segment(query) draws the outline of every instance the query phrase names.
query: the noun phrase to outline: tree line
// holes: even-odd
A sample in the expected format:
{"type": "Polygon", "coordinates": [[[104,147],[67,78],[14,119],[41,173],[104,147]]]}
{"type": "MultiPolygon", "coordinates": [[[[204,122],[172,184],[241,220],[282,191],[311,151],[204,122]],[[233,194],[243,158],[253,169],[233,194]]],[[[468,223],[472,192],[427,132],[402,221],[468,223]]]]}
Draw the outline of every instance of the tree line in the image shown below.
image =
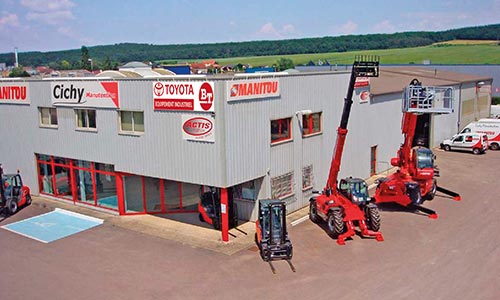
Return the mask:
{"type": "MultiPolygon", "coordinates": [[[[55,70],[72,69],[91,69],[90,58],[94,69],[116,69],[119,65],[131,61],[148,61],[153,62],[162,60],[179,61],[193,61],[212,58],[212,59],[238,57],[302,54],[354,51],[361,50],[372,50],[426,46],[434,43],[452,40],[466,39],[471,40],[500,40],[500,24],[470,27],[436,32],[407,32],[387,34],[348,35],[344,36],[294,39],[272,41],[268,40],[257,41],[198,44],[155,45],[151,44],[124,43],[89,47],[84,46],[80,49],[46,52],[22,52],[18,54],[20,62],[23,66],[49,66],[55,70]]],[[[4,62],[8,65],[14,65],[14,53],[9,53],[0,54],[0,62],[4,62]]]]}

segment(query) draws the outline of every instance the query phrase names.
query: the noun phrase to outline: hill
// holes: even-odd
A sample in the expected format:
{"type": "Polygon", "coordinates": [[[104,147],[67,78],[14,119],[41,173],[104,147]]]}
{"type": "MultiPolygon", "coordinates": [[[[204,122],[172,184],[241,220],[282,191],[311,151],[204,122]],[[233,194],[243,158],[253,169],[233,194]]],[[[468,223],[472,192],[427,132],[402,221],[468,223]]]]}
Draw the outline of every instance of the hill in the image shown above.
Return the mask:
{"type": "MultiPolygon", "coordinates": [[[[270,56],[274,58],[273,63],[280,57],[297,57],[294,64],[302,64],[301,55],[322,56],[322,59],[335,59],[343,53],[351,51],[381,50],[412,48],[419,52],[429,48],[431,52],[433,48],[446,47],[453,48],[461,45],[438,44],[446,41],[463,40],[488,40],[498,41],[500,37],[500,24],[472,27],[436,32],[408,32],[389,34],[350,35],[335,37],[308,38],[272,41],[255,41],[231,43],[195,44],[171,45],[160,45],[125,43],[112,45],[87,47],[89,54],[95,66],[101,68],[105,65],[116,65],[131,61],[150,61],[155,62],[164,60],[175,61],[194,61],[210,58],[214,58],[220,61],[233,61],[237,57],[239,63],[245,63],[241,58],[270,56]]],[[[81,68],[81,49],[70,50],[47,52],[25,52],[19,53],[19,60],[22,65],[29,66],[49,65],[59,70],[63,65],[70,68],[81,68]]],[[[9,65],[14,65],[14,55],[10,53],[0,54],[0,62],[5,62],[9,65]]],[[[496,46],[486,45],[474,45],[495,49],[499,48],[496,42],[496,46]]],[[[387,58],[393,58],[394,53],[388,52],[387,58]]],[[[417,62],[417,58],[409,61],[417,62]]],[[[455,48],[461,51],[465,49],[455,48]]]]}

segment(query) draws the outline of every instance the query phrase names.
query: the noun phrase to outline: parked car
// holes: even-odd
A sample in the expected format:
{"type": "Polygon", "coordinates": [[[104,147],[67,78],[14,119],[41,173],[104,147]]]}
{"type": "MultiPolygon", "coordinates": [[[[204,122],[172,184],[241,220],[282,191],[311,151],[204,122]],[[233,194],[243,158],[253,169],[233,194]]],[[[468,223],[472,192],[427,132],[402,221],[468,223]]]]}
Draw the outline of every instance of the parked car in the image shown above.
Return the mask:
{"type": "Polygon", "coordinates": [[[450,139],[446,139],[440,144],[441,148],[445,150],[445,151],[456,150],[471,151],[475,154],[479,154],[483,153],[487,150],[488,146],[488,139],[487,135],[483,134],[475,133],[461,133],[454,136],[450,139]]]}

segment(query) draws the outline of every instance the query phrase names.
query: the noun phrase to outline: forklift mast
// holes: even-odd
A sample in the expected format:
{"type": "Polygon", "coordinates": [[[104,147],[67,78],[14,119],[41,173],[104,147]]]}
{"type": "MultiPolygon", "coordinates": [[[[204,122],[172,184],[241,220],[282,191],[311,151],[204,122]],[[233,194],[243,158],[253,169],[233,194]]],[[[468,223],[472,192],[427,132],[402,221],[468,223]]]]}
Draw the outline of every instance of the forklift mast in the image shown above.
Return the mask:
{"type": "Polygon", "coordinates": [[[5,192],[4,190],[3,173],[3,169],[1,163],[0,165],[0,202],[3,202],[5,200],[4,197],[5,196],[4,193],[5,192]]]}
{"type": "Polygon", "coordinates": [[[347,133],[347,126],[351,109],[353,103],[352,98],[357,77],[379,77],[379,56],[356,56],[353,64],[346,98],[344,100],[344,105],[340,125],[337,131],[337,139],[331,163],[328,180],[324,190],[326,194],[337,193],[336,186],[346,137],[347,133]]]}

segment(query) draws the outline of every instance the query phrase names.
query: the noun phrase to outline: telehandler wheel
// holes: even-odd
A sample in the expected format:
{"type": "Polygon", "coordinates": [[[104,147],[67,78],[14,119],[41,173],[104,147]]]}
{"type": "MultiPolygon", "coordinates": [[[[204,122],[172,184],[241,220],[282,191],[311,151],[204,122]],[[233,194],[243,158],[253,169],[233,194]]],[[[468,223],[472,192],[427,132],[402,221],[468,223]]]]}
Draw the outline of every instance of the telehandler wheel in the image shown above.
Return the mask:
{"type": "Polygon", "coordinates": [[[430,201],[433,200],[437,191],[437,185],[436,180],[433,180],[433,184],[430,191],[429,192],[426,196],[425,199],[430,201]]]}
{"type": "Polygon", "coordinates": [[[336,238],[341,234],[345,232],[345,224],[343,220],[342,212],[339,210],[333,210],[328,213],[327,224],[327,229],[328,233],[332,238],[336,238]]]}
{"type": "Polygon", "coordinates": [[[28,206],[32,203],[32,199],[30,195],[27,195],[26,198],[26,206],[28,206]]]}
{"type": "Polygon", "coordinates": [[[314,223],[318,223],[320,220],[319,216],[317,214],[317,210],[316,201],[311,201],[310,204],[309,215],[309,219],[314,223]]]}
{"type": "Polygon", "coordinates": [[[379,212],[378,207],[367,207],[365,210],[366,223],[368,228],[369,229],[373,231],[379,231],[381,222],[380,216],[379,212]]]}
{"type": "Polygon", "coordinates": [[[16,213],[18,209],[18,206],[17,201],[13,200],[14,199],[9,199],[6,204],[7,212],[8,215],[12,215],[16,213]]]}

